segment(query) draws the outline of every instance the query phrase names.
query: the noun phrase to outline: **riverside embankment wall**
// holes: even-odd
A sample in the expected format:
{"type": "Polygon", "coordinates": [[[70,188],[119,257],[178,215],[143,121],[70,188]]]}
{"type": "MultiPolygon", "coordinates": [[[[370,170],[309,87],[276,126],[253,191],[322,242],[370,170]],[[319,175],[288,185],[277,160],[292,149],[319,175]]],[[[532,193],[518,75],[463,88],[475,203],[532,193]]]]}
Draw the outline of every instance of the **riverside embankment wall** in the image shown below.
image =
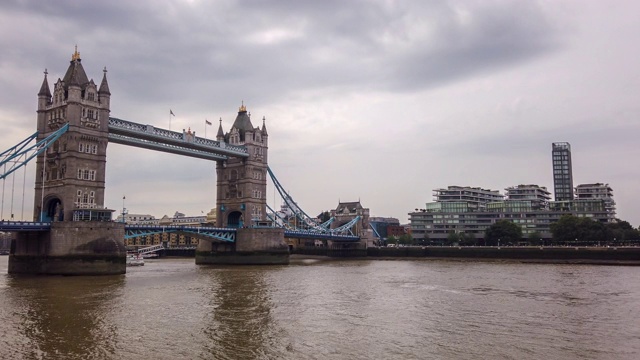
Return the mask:
{"type": "Polygon", "coordinates": [[[455,247],[431,247],[367,248],[367,258],[446,258],[488,260],[492,259],[499,260],[515,260],[536,262],[595,263],[640,265],[640,247],[455,247]]]}

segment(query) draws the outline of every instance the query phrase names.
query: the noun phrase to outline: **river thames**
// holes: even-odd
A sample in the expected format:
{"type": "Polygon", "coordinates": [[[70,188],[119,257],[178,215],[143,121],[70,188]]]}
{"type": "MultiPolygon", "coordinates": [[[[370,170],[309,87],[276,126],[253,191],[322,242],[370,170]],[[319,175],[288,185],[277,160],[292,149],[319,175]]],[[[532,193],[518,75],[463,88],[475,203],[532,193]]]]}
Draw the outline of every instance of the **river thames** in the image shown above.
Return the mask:
{"type": "Polygon", "coordinates": [[[196,266],[193,258],[147,260],[145,266],[127,268],[127,275],[96,277],[28,277],[7,275],[8,256],[0,258],[0,358],[5,359],[625,359],[640,359],[640,267],[472,262],[431,260],[341,261],[294,260],[290,266],[257,267],[222,267],[196,266]]]}

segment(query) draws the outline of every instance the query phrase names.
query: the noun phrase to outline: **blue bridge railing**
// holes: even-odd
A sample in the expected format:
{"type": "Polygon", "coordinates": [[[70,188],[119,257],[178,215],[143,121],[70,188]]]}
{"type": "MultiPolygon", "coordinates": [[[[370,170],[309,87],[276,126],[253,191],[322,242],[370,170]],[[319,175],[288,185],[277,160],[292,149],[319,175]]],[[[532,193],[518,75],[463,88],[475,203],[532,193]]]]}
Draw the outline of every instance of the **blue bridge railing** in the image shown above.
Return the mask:
{"type": "MultiPolygon", "coordinates": [[[[166,226],[150,225],[131,225],[127,224],[125,227],[125,239],[161,233],[181,232],[215,239],[220,241],[231,242],[235,242],[237,230],[236,228],[198,227],[199,226],[177,225],[166,226]]],[[[311,231],[293,230],[285,230],[284,234],[285,238],[294,238],[317,239],[330,240],[338,242],[356,242],[360,240],[358,236],[349,235],[327,234],[323,234],[311,231]]],[[[6,221],[0,221],[0,231],[51,231],[51,222],[6,221]]]]}
{"type": "Polygon", "coordinates": [[[0,221],[0,231],[49,231],[51,228],[51,222],[37,222],[15,221],[0,221]]]}

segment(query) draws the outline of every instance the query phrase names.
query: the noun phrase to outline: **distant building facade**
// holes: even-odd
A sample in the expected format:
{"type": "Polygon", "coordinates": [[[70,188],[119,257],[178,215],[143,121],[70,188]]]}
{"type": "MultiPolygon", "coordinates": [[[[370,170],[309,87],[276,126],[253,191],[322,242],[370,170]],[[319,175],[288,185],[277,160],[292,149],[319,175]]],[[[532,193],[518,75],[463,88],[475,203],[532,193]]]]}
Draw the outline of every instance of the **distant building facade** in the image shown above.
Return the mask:
{"type": "Polygon", "coordinates": [[[610,217],[612,221],[616,218],[616,204],[613,198],[613,191],[609,184],[597,183],[592,184],[579,184],[575,189],[576,200],[604,200],[606,210],[610,217]]]}
{"type": "MultiPolygon", "coordinates": [[[[213,208],[209,213],[196,216],[187,216],[181,212],[175,211],[173,218],[166,215],[159,219],[149,214],[125,214],[124,219],[127,224],[142,225],[165,226],[174,226],[178,225],[199,227],[197,226],[215,226],[216,220],[216,212],[213,208]]],[[[189,248],[196,247],[199,241],[197,237],[174,233],[164,232],[139,236],[125,240],[125,245],[131,248],[138,248],[156,245],[161,245],[171,248],[189,248]]],[[[122,214],[115,220],[122,222],[122,214]]]]}
{"type": "Polygon", "coordinates": [[[352,229],[354,235],[358,235],[362,237],[366,235],[371,236],[371,231],[369,221],[369,208],[364,208],[359,201],[355,202],[339,202],[338,206],[333,210],[330,211],[331,217],[335,218],[335,221],[331,223],[330,228],[333,229],[337,228],[351,221],[357,217],[361,217],[352,229]]]}
{"type": "Polygon", "coordinates": [[[397,237],[405,234],[405,229],[401,226],[399,221],[397,218],[387,217],[370,217],[369,222],[374,232],[374,236],[379,239],[385,239],[390,236],[397,237]]]}
{"type": "Polygon", "coordinates": [[[552,153],[553,175],[555,201],[565,201],[574,199],[573,192],[572,162],[571,159],[571,145],[567,142],[557,142],[552,144],[552,153]]]}
{"type": "Polygon", "coordinates": [[[587,217],[600,222],[612,222],[611,207],[605,198],[588,198],[559,201],[549,201],[550,195],[546,188],[535,185],[519,185],[506,189],[507,197],[500,201],[486,202],[479,202],[477,198],[470,201],[442,201],[439,196],[440,192],[434,190],[436,202],[426,204],[425,208],[409,213],[412,234],[415,240],[429,239],[434,240],[442,240],[447,238],[450,233],[464,234],[479,239],[484,238],[485,230],[499,220],[509,220],[519,225],[522,229],[524,239],[535,233],[540,234],[541,238],[551,238],[550,226],[564,215],[568,214],[580,217],[587,217]]]}

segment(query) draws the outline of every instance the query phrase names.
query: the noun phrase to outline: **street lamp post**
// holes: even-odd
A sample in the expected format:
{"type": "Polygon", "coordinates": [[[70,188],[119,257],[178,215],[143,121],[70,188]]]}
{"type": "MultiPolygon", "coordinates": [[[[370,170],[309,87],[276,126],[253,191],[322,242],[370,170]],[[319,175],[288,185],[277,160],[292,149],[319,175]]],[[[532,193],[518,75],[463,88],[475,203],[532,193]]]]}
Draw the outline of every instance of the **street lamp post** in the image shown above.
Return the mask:
{"type": "Polygon", "coordinates": [[[122,212],[122,222],[124,223],[126,222],[125,219],[126,210],[125,205],[125,201],[126,197],[123,195],[122,201],[123,199],[122,212]]]}

